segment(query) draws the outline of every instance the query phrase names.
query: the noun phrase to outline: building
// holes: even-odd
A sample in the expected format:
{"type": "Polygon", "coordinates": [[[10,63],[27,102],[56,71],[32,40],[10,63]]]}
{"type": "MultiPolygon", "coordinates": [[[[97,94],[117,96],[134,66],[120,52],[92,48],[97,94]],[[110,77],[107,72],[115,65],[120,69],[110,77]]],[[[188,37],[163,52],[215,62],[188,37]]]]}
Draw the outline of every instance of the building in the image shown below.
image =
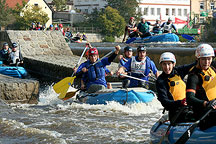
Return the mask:
{"type": "Polygon", "coordinates": [[[104,8],[105,7],[107,3],[106,0],[74,0],[74,5],[75,9],[77,9],[81,11],[83,13],[89,14],[89,13],[93,12],[93,11],[95,8],[99,10],[100,9],[104,8]]]}
{"type": "MultiPolygon", "coordinates": [[[[43,11],[48,14],[49,19],[47,23],[46,22],[46,27],[49,27],[50,24],[52,24],[52,11],[48,4],[47,4],[45,0],[24,0],[24,1],[28,4],[25,5],[33,5],[38,6],[42,8],[42,12],[43,11]]],[[[15,8],[17,3],[20,5],[22,5],[22,2],[23,0],[12,0],[14,1],[10,0],[6,0],[6,2],[10,8],[15,8]]]]}
{"type": "Polygon", "coordinates": [[[208,17],[213,17],[213,14],[216,10],[216,0],[191,0],[191,11],[190,16],[191,14],[191,19],[194,20],[195,23],[203,23],[206,19],[208,17]]]}
{"type": "MultiPolygon", "coordinates": [[[[161,19],[162,22],[167,21],[170,16],[173,20],[174,23],[177,20],[181,20],[185,22],[186,23],[188,19],[190,12],[190,0],[140,0],[139,7],[137,11],[141,13],[142,15],[146,17],[146,20],[151,22],[155,22],[156,19],[161,19]]],[[[185,24],[177,24],[177,21],[176,24],[177,28],[181,28],[185,26],[185,24]]]]}
{"type": "MultiPolygon", "coordinates": [[[[67,0],[66,4],[65,11],[69,11],[74,10],[74,5],[73,1],[75,0],[67,0]]],[[[55,8],[53,0],[45,0],[50,7],[55,11],[56,11],[56,8],[55,8]]]]}

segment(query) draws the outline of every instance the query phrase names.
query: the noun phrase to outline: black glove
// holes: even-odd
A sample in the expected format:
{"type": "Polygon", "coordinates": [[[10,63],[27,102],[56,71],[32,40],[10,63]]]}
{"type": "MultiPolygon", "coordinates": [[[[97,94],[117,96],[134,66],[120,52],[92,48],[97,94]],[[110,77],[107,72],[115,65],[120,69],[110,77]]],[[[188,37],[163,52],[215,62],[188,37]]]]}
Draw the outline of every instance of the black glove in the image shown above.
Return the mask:
{"type": "Polygon", "coordinates": [[[216,107],[216,100],[214,99],[212,100],[207,102],[206,107],[209,108],[209,109],[214,107],[215,105],[216,107]]]}

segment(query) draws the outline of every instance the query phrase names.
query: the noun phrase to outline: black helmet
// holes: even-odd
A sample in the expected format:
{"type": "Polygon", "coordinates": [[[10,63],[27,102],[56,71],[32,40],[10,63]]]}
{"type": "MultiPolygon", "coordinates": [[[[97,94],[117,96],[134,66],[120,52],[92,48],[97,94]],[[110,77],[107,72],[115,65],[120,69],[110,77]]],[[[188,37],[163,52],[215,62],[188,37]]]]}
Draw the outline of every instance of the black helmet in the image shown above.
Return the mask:
{"type": "Polygon", "coordinates": [[[138,45],[137,52],[142,51],[146,51],[146,46],[142,45],[140,45],[139,47],[138,45]]]}
{"type": "Polygon", "coordinates": [[[6,41],[4,44],[3,42],[3,46],[8,46],[8,43],[6,41]]]}
{"type": "Polygon", "coordinates": [[[124,49],[124,52],[128,51],[132,51],[132,48],[130,46],[126,46],[124,49]]]}
{"type": "Polygon", "coordinates": [[[12,48],[16,48],[17,47],[17,43],[12,43],[12,48]]]}

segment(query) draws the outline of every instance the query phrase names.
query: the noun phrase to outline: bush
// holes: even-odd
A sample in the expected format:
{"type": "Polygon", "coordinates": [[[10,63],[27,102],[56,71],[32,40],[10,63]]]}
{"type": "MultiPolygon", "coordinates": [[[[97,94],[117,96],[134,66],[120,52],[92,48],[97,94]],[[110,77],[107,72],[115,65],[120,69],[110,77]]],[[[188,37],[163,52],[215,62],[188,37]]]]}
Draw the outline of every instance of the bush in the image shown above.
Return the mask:
{"type": "Polygon", "coordinates": [[[101,41],[104,42],[115,42],[115,38],[112,36],[105,36],[103,40],[101,41]]]}

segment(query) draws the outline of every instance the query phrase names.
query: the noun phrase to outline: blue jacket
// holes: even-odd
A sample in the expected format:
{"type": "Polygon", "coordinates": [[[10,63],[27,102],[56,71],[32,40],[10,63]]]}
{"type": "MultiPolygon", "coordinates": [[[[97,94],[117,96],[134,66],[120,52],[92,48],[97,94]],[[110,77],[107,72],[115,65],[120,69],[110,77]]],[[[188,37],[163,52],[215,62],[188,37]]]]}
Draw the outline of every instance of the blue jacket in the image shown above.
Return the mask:
{"type": "Polygon", "coordinates": [[[105,58],[103,59],[99,62],[93,66],[91,66],[92,62],[91,64],[90,60],[87,61],[81,64],[77,71],[81,71],[82,68],[86,67],[88,70],[88,72],[84,73],[82,77],[83,80],[87,83],[86,85],[87,89],[91,86],[89,85],[96,84],[104,85],[106,88],[107,86],[105,78],[106,65],[110,65],[111,64],[108,60],[108,58],[105,58]]]}

